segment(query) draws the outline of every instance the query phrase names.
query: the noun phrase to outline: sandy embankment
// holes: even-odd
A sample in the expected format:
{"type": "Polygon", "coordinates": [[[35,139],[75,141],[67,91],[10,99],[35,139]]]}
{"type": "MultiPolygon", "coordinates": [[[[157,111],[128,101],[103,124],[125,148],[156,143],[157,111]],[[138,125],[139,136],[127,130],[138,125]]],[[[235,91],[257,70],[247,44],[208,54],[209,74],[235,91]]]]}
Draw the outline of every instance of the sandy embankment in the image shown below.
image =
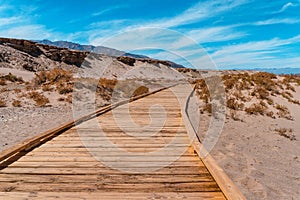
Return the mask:
{"type": "MultiPolygon", "coordinates": [[[[288,102],[282,98],[277,98],[276,102],[287,105],[294,119],[293,121],[281,118],[274,119],[264,116],[252,116],[248,115],[243,112],[239,113],[239,117],[243,121],[236,121],[227,116],[222,132],[217,143],[211,152],[212,155],[233,181],[241,190],[247,199],[253,200],[262,199],[283,199],[292,200],[299,199],[300,195],[299,184],[300,186],[300,134],[300,106],[288,102]],[[279,135],[275,130],[277,128],[291,128],[297,140],[292,140],[279,135]]],[[[204,133],[211,118],[207,114],[201,116],[200,133],[204,133]]],[[[294,97],[299,100],[300,98],[300,88],[298,87],[294,97]]]]}

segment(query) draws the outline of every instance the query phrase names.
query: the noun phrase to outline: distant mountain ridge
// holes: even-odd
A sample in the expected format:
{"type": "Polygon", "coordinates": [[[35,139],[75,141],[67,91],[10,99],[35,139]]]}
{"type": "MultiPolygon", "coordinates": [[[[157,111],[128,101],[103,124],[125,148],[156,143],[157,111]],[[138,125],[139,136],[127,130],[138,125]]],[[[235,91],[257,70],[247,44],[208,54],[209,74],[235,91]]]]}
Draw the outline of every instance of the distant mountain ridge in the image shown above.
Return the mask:
{"type": "MultiPolygon", "coordinates": [[[[152,60],[153,61],[157,59],[152,59],[144,55],[140,55],[128,53],[126,52],[111,48],[102,46],[84,45],[83,45],[76,43],[65,41],[53,41],[55,42],[48,40],[36,40],[38,41],[33,41],[35,42],[46,45],[53,46],[70,49],[73,50],[84,51],[97,53],[115,57],[126,56],[124,57],[129,57],[137,59],[144,59],[148,61],[152,60]]],[[[171,61],[162,61],[164,62],[171,67],[176,68],[185,68],[185,67],[179,64],[175,63],[171,61]]]]}
{"type": "Polygon", "coordinates": [[[66,48],[74,50],[85,51],[91,52],[108,55],[109,56],[119,57],[120,56],[126,56],[136,58],[150,58],[148,57],[143,55],[139,55],[135,54],[127,53],[126,52],[111,48],[102,46],[84,45],[83,45],[76,43],[65,41],[59,41],[41,40],[37,40],[39,41],[34,41],[36,42],[47,45],[51,46],[55,46],[63,48],[66,48]]]}
{"type": "Polygon", "coordinates": [[[272,73],[280,75],[281,74],[300,74],[300,68],[291,68],[287,67],[285,68],[256,68],[252,70],[257,71],[263,71],[272,73]]]}

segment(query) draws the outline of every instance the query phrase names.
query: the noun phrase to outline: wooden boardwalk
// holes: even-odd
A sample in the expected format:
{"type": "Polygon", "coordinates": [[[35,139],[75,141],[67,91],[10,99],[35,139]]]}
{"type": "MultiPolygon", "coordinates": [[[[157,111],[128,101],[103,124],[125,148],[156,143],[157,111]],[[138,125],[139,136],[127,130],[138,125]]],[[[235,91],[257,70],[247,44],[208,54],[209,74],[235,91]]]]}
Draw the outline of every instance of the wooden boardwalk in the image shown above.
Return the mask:
{"type": "Polygon", "coordinates": [[[228,192],[220,186],[222,180],[218,182],[209,170],[205,164],[198,155],[193,142],[187,130],[183,116],[183,105],[174,94],[174,89],[180,92],[183,88],[179,85],[174,88],[164,90],[121,106],[62,132],[62,133],[43,142],[33,149],[28,150],[24,149],[15,154],[2,156],[0,175],[0,199],[143,199],[244,199],[234,185],[230,185],[232,191],[228,192]]]}

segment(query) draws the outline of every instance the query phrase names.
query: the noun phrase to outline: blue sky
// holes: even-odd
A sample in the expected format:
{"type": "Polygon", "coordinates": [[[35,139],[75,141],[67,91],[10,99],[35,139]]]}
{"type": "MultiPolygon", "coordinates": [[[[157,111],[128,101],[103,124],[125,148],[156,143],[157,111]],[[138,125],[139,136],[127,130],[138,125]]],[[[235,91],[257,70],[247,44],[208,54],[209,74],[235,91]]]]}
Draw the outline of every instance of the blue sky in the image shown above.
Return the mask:
{"type": "Polygon", "coordinates": [[[276,1],[256,0],[231,0],[199,1],[193,0],[185,1],[163,0],[130,0],[90,1],[53,0],[49,1],[35,0],[0,0],[0,37],[7,37],[39,40],[37,39],[65,40],[84,44],[103,45],[133,52],[142,53],[161,59],[168,59],[185,64],[189,63],[195,67],[202,67],[209,66],[208,60],[211,59],[219,69],[232,68],[254,68],[261,67],[265,68],[300,67],[300,0],[287,1],[281,0],[276,1]]]}

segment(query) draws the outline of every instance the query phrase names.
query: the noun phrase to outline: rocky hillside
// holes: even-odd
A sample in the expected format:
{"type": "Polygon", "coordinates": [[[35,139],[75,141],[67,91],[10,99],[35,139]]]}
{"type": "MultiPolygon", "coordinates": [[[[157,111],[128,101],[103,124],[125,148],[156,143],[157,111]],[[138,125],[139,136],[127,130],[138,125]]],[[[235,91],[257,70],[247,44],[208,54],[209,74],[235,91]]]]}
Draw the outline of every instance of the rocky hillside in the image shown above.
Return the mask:
{"type": "MultiPolygon", "coordinates": [[[[41,40],[36,42],[43,44],[65,48],[82,51],[95,52],[93,53],[103,54],[108,56],[119,57],[127,57],[148,61],[150,61],[155,60],[143,55],[141,55],[133,54],[122,51],[117,50],[115,49],[102,46],[84,45],[83,45],[76,43],[65,41],[55,41],[53,42],[49,40],[41,40]]],[[[184,66],[178,64],[170,61],[164,61],[167,65],[172,67],[175,68],[183,68],[184,66]]]]}
{"type": "MultiPolygon", "coordinates": [[[[50,46],[46,44],[41,44],[36,42],[25,40],[4,38],[0,38],[0,68],[9,68],[34,72],[53,69],[56,68],[60,68],[77,72],[78,68],[82,68],[82,64],[90,53],[88,51],[97,48],[92,46],[84,46],[77,44],[59,42],[55,44],[75,49],[81,49],[79,50],[73,50],[66,48],[54,46],[50,46]],[[82,50],[88,50],[86,51],[80,51],[82,50]]],[[[106,51],[101,51],[109,55],[98,54],[97,59],[102,60],[107,60],[113,65],[121,66],[127,70],[131,69],[134,66],[145,63],[152,67],[159,68],[159,64],[166,68],[171,67],[183,67],[181,66],[169,61],[163,61],[147,58],[135,58],[128,56],[112,56],[109,54],[114,54],[118,51],[107,48],[106,51]]],[[[52,45],[54,43],[47,42],[52,45]]],[[[90,66],[84,65],[88,68],[90,66]]]]}

